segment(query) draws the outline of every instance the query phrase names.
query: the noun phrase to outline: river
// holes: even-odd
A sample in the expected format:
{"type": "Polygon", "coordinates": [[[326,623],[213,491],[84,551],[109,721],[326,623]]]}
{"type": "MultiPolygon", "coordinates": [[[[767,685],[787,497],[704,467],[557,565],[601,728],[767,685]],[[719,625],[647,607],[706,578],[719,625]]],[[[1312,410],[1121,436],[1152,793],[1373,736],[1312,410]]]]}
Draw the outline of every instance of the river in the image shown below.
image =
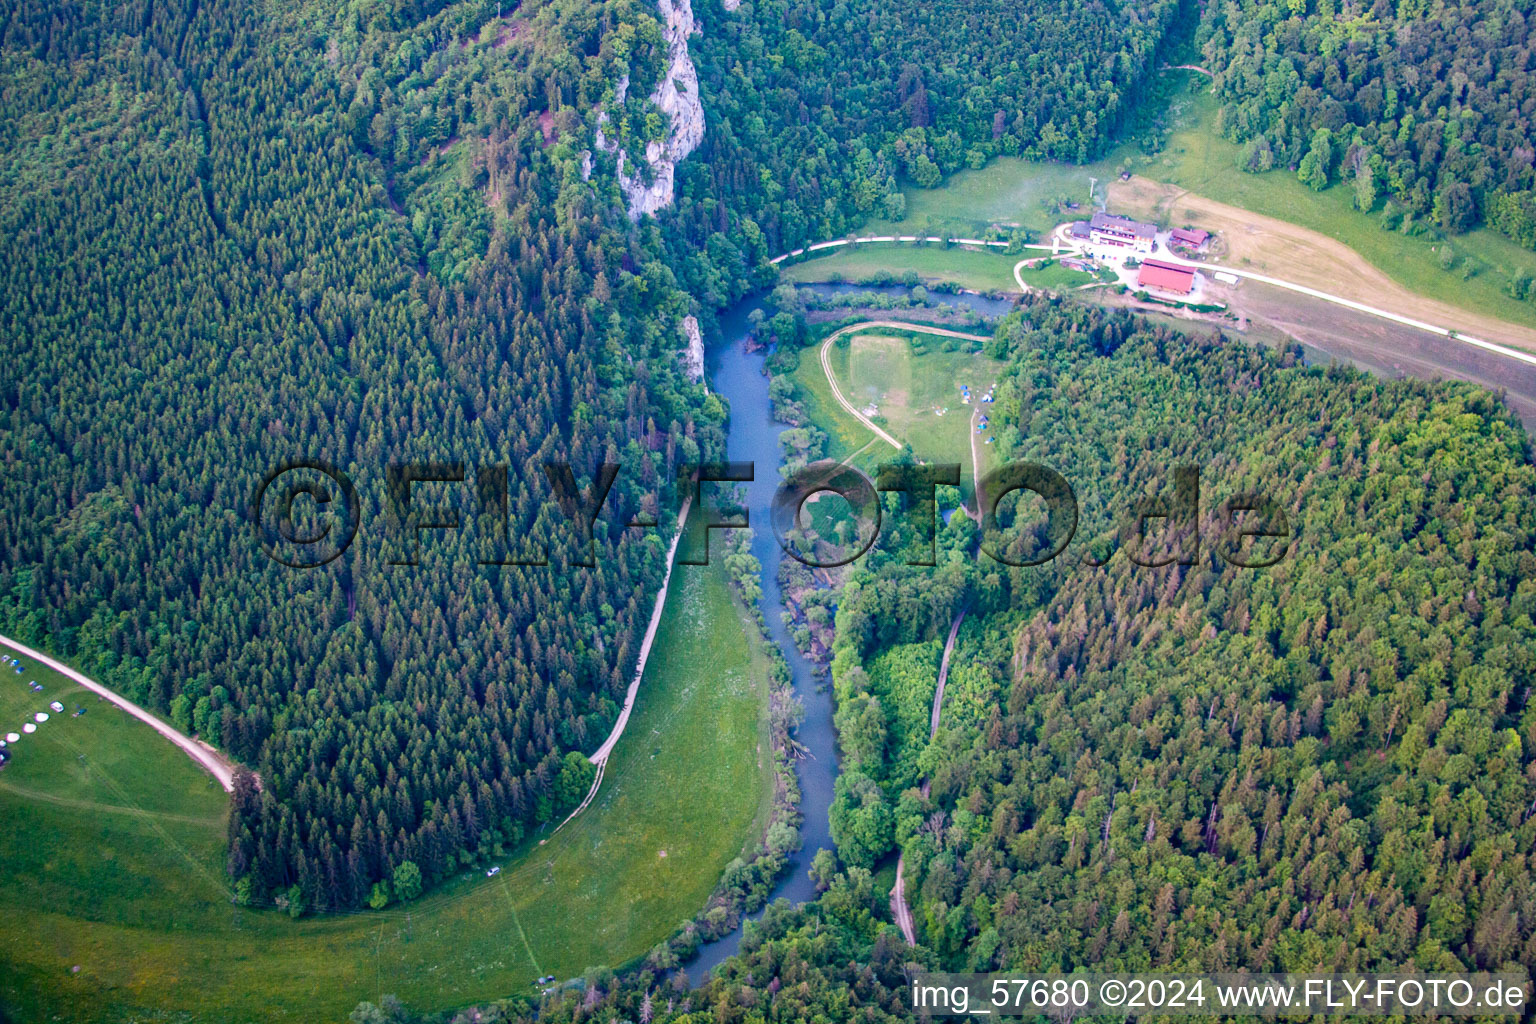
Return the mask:
{"type": "MultiPolygon", "coordinates": [[[[762,307],[763,294],[745,299],[719,317],[720,338],[708,352],[707,367],[711,387],[728,401],[730,409],[727,448],[731,461],[750,461],[756,466],[755,480],[746,486],[750,524],[755,528],[752,551],[762,565],[762,605],[769,639],[783,652],[791,673],[794,691],[806,711],[796,737],[808,753],[798,764],[803,820],[801,828],[802,847],[774,888],[770,901],[783,898],[797,904],[813,899],[816,890],[807,870],[819,849],[832,849],[828,817],[838,766],[830,685],[797,650],[784,619],[782,595],[777,577],[782,552],[768,524],[771,499],[780,479],[781,450],[778,437],[787,427],[773,420],[764,369],[765,354],[745,351],[751,312],[762,307]]],[[[1378,375],[1432,377],[1448,375],[1483,381],[1455,360],[1469,358],[1454,342],[1443,342],[1442,360],[1423,365],[1380,367],[1330,336],[1304,346],[1308,363],[1353,362],[1378,375]]],[[[738,951],[744,926],[706,945],[684,966],[694,982],[702,981],[713,968],[738,951]]],[[[929,300],[996,318],[1011,309],[1017,299],[932,291],[929,300]]],[[[823,295],[869,292],[893,296],[909,294],[905,286],[801,285],[806,292],[823,295]]],[[[1524,375],[1525,367],[1499,360],[1500,378],[1513,399],[1524,395],[1509,379],[1524,375]]],[[[1525,412],[1528,429],[1536,423],[1516,400],[1516,412],[1525,412]]],[[[1186,331],[1201,325],[1182,325],[1186,331]]]]}
{"type": "MultiPolygon", "coordinates": [[[[748,461],[755,465],[755,481],[745,485],[749,521],[754,529],[751,551],[761,564],[762,604],[769,640],[780,648],[789,666],[794,693],[804,706],[804,718],[795,735],[807,754],[797,764],[803,819],[800,831],[803,844],[776,885],[769,901],[784,898],[797,905],[815,897],[815,886],[807,871],[818,850],[833,849],[828,819],[838,767],[830,682],[798,651],[786,622],[778,572],[783,553],[769,525],[769,506],[781,479],[780,433],[789,428],[773,419],[765,372],[765,352],[746,352],[750,314],[762,305],[762,295],[746,298],[719,317],[720,340],[711,347],[706,360],[710,387],[729,402],[727,453],[731,461],[748,461]]],[[[744,926],[706,945],[684,965],[694,983],[701,982],[714,967],[738,951],[744,926]]],[[[988,299],[978,295],[933,293],[931,300],[995,316],[1012,309],[1013,299],[988,299]]],[[[822,286],[832,288],[906,295],[907,288],[822,286]]]]}

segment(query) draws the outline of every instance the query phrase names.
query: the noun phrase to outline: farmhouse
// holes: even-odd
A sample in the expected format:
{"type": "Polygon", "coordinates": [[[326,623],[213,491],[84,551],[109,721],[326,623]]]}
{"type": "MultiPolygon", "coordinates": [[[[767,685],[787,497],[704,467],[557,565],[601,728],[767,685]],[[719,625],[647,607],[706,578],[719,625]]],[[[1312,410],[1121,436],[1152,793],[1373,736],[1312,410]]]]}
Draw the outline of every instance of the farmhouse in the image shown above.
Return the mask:
{"type": "Polygon", "coordinates": [[[1087,241],[1090,237],[1090,229],[1087,221],[1077,220],[1070,223],[1068,229],[1068,234],[1072,239],[1080,241],[1087,241]]]}
{"type": "Polygon", "coordinates": [[[1138,270],[1137,283],[1139,287],[1184,295],[1190,294],[1194,286],[1195,269],[1156,260],[1144,260],[1138,270]]]}
{"type": "Polygon", "coordinates": [[[1129,248],[1137,252],[1152,252],[1157,226],[1120,216],[1097,211],[1090,221],[1090,239],[1095,244],[1129,248]]]}
{"type": "Polygon", "coordinates": [[[1169,238],[1170,247],[1197,251],[1209,240],[1209,233],[1201,229],[1193,229],[1175,228],[1170,231],[1169,238]]]}

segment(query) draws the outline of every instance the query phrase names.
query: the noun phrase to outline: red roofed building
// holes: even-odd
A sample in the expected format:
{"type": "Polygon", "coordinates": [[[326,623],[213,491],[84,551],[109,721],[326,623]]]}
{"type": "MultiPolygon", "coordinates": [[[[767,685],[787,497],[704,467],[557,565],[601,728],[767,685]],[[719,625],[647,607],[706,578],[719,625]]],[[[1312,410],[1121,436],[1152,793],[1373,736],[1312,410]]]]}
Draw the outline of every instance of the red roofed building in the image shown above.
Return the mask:
{"type": "Polygon", "coordinates": [[[1152,289],[1184,295],[1190,294],[1194,286],[1195,269],[1156,260],[1144,260],[1138,270],[1137,283],[1139,287],[1152,289]]]}
{"type": "Polygon", "coordinates": [[[1193,249],[1197,249],[1204,245],[1209,239],[1209,233],[1200,229],[1189,229],[1175,228],[1170,231],[1169,240],[1171,245],[1193,249]]]}

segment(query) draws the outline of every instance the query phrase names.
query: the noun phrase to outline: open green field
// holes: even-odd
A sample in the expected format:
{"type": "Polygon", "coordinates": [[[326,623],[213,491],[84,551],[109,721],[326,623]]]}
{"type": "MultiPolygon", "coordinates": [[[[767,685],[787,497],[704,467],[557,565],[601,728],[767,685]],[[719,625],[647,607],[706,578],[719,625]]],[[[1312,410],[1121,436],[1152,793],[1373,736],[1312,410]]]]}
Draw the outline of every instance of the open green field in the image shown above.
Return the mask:
{"type": "Polygon", "coordinates": [[[768,659],[725,582],[722,567],[679,566],[633,717],[609,764],[602,790],[589,808],[545,843],[520,850],[494,879],[476,869],[413,903],[373,912],[291,920],[276,911],[237,908],[228,901],[223,865],[227,797],[211,778],[146,726],[49,672],[0,670],[0,731],[18,730],[24,717],[60,698],[67,709],[13,746],[14,760],[0,775],[0,916],[0,1011],[15,1020],[343,1021],[357,1002],[391,992],[419,1007],[445,1007],[522,992],[543,972],[569,977],[599,963],[615,966],[645,952],[700,909],[727,863],[758,840],[770,803],[772,779],[766,728],[768,659]],[[33,695],[24,680],[43,682],[46,692],[33,695]],[[85,717],[70,717],[77,703],[89,708],[85,717]]]}
{"type": "Polygon", "coordinates": [[[1019,275],[1030,288],[1067,292],[1093,283],[1099,279],[1092,274],[1070,268],[1053,260],[1044,265],[1020,268],[1019,275]]]}
{"type": "MultiPolygon", "coordinates": [[[[920,324],[908,329],[872,327],[833,344],[828,360],[849,401],[862,410],[871,403],[887,431],[910,445],[918,460],[962,464],[962,490],[968,499],[973,489],[970,439],[973,409],[989,413],[993,405],[976,405],[981,395],[999,379],[1004,364],[971,349],[972,342],[923,334],[920,324]],[[960,384],[971,386],[972,405],[961,404],[960,384]],[[914,354],[909,338],[922,336],[925,353],[914,354]]],[[[804,351],[794,377],[807,413],[828,436],[828,458],[848,459],[868,473],[894,453],[884,441],[868,444],[873,434],[838,404],[831,393],[819,357],[819,344],[804,351]]],[[[978,436],[977,449],[985,473],[989,449],[978,436]]]]}
{"type": "Polygon", "coordinates": [[[855,282],[883,273],[899,274],[912,269],[925,283],[950,282],[980,292],[994,291],[1017,292],[1011,269],[1020,256],[937,244],[921,245],[898,243],[868,243],[831,250],[829,254],[785,267],[781,279],[795,283],[840,280],[855,282]]]}
{"type": "Polygon", "coordinates": [[[905,188],[906,215],[902,221],[874,220],[860,233],[877,234],[912,234],[917,233],[972,237],[994,225],[1018,226],[1043,236],[1062,221],[1090,217],[1093,207],[1090,192],[1102,198],[1107,182],[1123,170],[1124,158],[1119,152],[1092,164],[1078,165],[1028,161],[1011,157],[997,157],[978,170],[963,169],[948,177],[940,187],[932,189],[905,188]],[[1079,203],[1079,210],[1057,209],[1055,204],[1063,199],[1079,203]]]}
{"type": "MultiPolygon", "coordinates": [[[[1355,210],[1348,182],[1314,193],[1283,168],[1257,176],[1238,167],[1240,148],[1215,132],[1216,103],[1201,75],[1173,70],[1187,79],[1188,89],[1176,90],[1166,117],[1171,129],[1164,150],[1153,157],[1125,144],[1095,163],[1077,166],[999,157],[978,170],[960,170],[936,189],[905,189],[907,216],[900,222],[873,220],[860,233],[926,233],[973,236],[995,224],[1022,226],[1041,236],[1065,220],[1087,217],[1091,213],[1090,186],[1102,200],[1123,170],[1195,193],[1199,196],[1313,230],[1346,245],[1369,264],[1414,293],[1466,310],[1527,326],[1536,325],[1536,303],[1516,300],[1504,292],[1504,284],[1519,266],[1536,272],[1536,254],[1484,228],[1450,239],[1457,260],[1448,271],[1441,266],[1442,242],[1432,231],[1414,237],[1379,227],[1381,204],[1371,214],[1355,210]],[[1078,211],[1057,208],[1063,198],[1079,203],[1078,211]]],[[[850,279],[879,270],[897,273],[913,268],[927,280],[946,277],[934,258],[947,250],[892,244],[816,258],[787,269],[786,278],[796,281],[828,280],[835,273],[850,279]]],[[[998,254],[995,263],[1009,265],[991,275],[985,270],[988,253],[955,257],[955,266],[973,282],[1004,280],[1003,284],[969,286],[1015,288],[1010,270],[1014,258],[998,254]]],[[[1182,223],[1187,220],[1177,202],[1163,219],[1182,223]]],[[[1154,211],[1128,208],[1123,211],[1143,216],[1154,211]]]]}

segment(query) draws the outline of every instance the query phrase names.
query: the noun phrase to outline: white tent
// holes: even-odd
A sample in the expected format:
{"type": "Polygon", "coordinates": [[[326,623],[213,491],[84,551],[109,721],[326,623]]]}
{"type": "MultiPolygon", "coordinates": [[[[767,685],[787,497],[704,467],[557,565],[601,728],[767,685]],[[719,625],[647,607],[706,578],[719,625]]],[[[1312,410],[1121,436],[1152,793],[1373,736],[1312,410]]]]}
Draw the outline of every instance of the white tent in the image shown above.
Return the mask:
{"type": "Polygon", "coordinates": [[[44,723],[49,719],[49,715],[45,712],[37,712],[34,716],[35,721],[39,723],[44,723]]]}
{"type": "Polygon", "coordinates": [[[23,727],[23,732],[29,734],[35,732],[37,727],[32,723],[26,723],[23,727]]]}

